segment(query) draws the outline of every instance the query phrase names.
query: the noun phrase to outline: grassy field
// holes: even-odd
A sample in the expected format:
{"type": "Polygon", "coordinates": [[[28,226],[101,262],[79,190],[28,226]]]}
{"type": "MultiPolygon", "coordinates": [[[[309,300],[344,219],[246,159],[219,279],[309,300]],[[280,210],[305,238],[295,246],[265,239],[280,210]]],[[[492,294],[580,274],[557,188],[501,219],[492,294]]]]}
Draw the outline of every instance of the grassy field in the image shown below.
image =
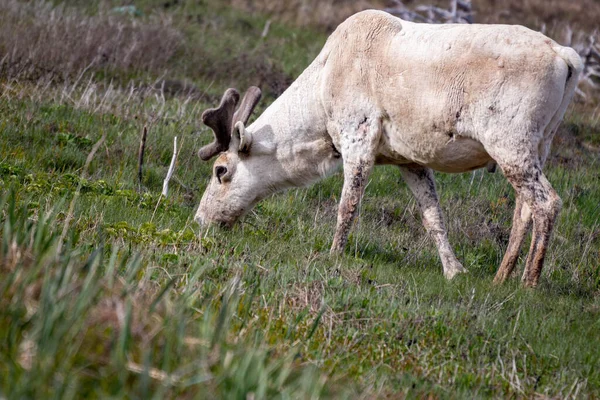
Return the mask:
{"type": "Polygon", "coordinates": [[[568,112],[547,165],[548,177],[565,202],[537,290],[523,289],[517,276],[501,287],[491,283],[507,244],[514,201],[513,191],[500,172],[436,176],[452,244],[469,273],[448,283],[443,277],[437,252],[422,227],[417,205],[394,167],[378,167],[371,179],[344,257],[329,257],[342,179],[340,173],[314,186],[283,193],[263,202],[235,228],[201,230],[192,220],[212,167],[196,158],[195,151],[212,137],[200,123],[200,112],[216,103],[226,87],[259,84],[267,93],[257,112],[262,111],[316,55],[328,35],[320,28],[286,26],[274,18],[263,38],[268,16],[251,15],[215,1],[138,1],[134,15],[120,15],[109,1],[92,8],[87,2],[72,0],[54,9],[48,4],[7,0],[1,7],[0,51],[7,54],[15,45],[12,33],[27,26],[27,17],[39,21],[24,44],[30,51],[12,51],[0,64],[0,399],[7,398],[375,398],[600,397],[600,113],[595,104],[575,104],[568,112]],[[129,32],[130,42],[111,42],[109,34],[95,38],[104,45],[102,55],[89,45],[79,52],[80,40],[111,29],[129,32]],[[161,197],[162,182],[172,155],[174,135],[182,146],[168,198],[161,197]],[[149,127],[142,184],[137,181],[137,155],[142,127],[149,127]],[[49,37],[71,45],[54,51],[49,37]],[[159,49],[144,47],[158,41],[159,49]]]}

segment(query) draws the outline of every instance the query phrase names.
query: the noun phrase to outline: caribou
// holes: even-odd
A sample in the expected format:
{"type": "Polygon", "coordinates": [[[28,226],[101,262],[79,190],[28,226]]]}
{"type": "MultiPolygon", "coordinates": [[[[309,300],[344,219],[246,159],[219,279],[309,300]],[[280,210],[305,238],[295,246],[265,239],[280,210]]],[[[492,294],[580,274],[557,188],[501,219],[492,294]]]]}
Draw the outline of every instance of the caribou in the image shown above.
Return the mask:
{"type": "Polygon", "coordinates": [[[525,235],[532,225],[532,238],[522,280],[525,286],[534,287],[538,284],[552,230],[561,207],[561,200],[542,171],[555,133],[572,98],[583,66],[579,55],[571,48],[561,46],[544,35],[521,26],[498,25],[426,24],[408,22],[381,11],[367,10],[351,16],[332,33],[318,56],[283,94],[278,98],[248,127],[247,122],[261,95],[259,88],[251,87],[240,101],[240,94],[234,89],[227,89],[218,107],[203,112],[202,121],[214,131],[215,140],[199,150],[199,157],[206,162],[217,155],[210,181],[202,197],[195,219],[201,226],[216,223],[230,226],[261,200],[278,191],[311,184],[342,167],[344,178],[331,254],[342,254],[373,166],[380,164],[397,165],[404,180],[418,201],[424,226],[436,245],[446,279],[466,271],[451,249],[436,191],[433,170],[449,173],[468,172],[495,162],[516,191],[516,203],[508,246],[494,281],[503,283],[514,270],[525,235]]]}

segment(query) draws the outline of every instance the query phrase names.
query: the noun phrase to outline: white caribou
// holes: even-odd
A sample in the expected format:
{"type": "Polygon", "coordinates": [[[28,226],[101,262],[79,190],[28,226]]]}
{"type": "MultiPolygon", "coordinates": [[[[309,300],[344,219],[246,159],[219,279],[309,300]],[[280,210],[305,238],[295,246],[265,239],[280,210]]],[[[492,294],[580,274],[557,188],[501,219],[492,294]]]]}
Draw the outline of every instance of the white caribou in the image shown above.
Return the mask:
{"type": "Polygon", "coordinates": [[[508,248],[494,281],[503,282],[514,269],[524,237],[533,219],[533,235],[523,277],[525,286],[537,286],[551,232],[561,206],[561,200],[542,172],[554,134],[574,93],[582,67],[581,59],[573,49],[561,46],[545,36],[521,26],[493,25],[432,25],[407,22],[380,11],[364,11],[348,18],[331,35],[319,55],[288,89],[250,126],[244,127],[261,94],[258,88],[250,88],[236,111],[239,95],[233,88],[226,91],[219,107],[205,111],[202,120],[213,129],[216,140],[198,151],[204,161],[217,155],[212,178],[203,196],[195,218],[201,224],[219,223],[230,225],[268,195],[281,190],[310,184],[343,166],[344,181],[331,253],[342,252],[371,170],[375,164],[395,164],[420,205],[424,225],[436,244],[446,277],[450,279],[464,269],[449,244],[436,192],[432,170],[454,173],[470,171],[496,161],[516,192],[516,204],[508,248]]]}

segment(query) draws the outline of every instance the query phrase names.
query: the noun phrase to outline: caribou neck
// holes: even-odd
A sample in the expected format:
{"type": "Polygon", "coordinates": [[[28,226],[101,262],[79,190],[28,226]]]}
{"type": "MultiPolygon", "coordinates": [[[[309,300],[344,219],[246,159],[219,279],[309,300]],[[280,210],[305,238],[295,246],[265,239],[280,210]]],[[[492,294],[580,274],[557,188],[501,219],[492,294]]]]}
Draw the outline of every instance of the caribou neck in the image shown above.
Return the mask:
{"type": "Polygon", "coordinates": [[[278,165],[289,176],[285,186],[302,186],[310,183],[330,173],[338,164],[339,155],[332,146],[330,137],[327,132],[327,116],[323,107],[318,88],[320,82],[319,65],[313,64],[276,100],[272,103],[256,121],[247,128],[253,135],[253,147],[273,154],[278,165]]]}

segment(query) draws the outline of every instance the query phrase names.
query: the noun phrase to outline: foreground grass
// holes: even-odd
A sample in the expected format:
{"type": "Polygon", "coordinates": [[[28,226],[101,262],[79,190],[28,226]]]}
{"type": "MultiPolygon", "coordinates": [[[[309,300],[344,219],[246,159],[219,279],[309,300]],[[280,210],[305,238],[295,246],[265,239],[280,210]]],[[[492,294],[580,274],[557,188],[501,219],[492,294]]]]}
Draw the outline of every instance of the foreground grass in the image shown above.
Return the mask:
{"type": "MultiPolygon", "coordinates": [[[[198,125],[200,112],[213,103],[152,95],[131,101],[126,92],[91,92],[85,87],[74,87],[67,97],[26,81],[4,81],[0,98],[0,185],[1,195],[0,300],[0,398],[151,397],[257,398],[376,397],[530,397],[537,395],[565,398],[600,397],[600,334],[600,186],[597,117],[578,108],[568,114],[548,166],[548,177],[565,202],[538,290],[522,290],[517,277],[499,288],[490,283],[506,246],[514,202],[513,191],[501,174],[437,175],[438,187],[455,251],[470,272],[450,282],[443,279],[436,251],[421,225],[417,206],[394,168],[376,168],[345,256],[331,259],[328,255],[342,180],[338,174],[314,186],[281,194],[260,204],[241,224],[230,230],[200,230],[191,220],[211,171],[209,164],[198,161],[194,151],[210,137],[198,125]],[[183,144],[168,199],[159,196],[176,134],[183,144]],[[150,127],[142,185],[137,184],[137,152],[142,125],[150,127]],[[101,137],[104,141],[87,167],[86,159],[101,137]]],[[[277,68],[291,75],[312,57],[309,51],[300,55],[297,40],[322,39],[320,32],[288,38],[284,29],[275,25],[269,52],[293,48],[277,68]]],[[[264,19],[227,12],[217,21],[229,31],[226,42],[247,35],[259,36],[264,19]]],[[[178,25],[188,15],[199,10],[188,4],[170,14],[190,44],[210,36],[219,47],[207,24],[178,25]]],[[[224,77],[207,70],[192,79],[223,84],[224,77]]],[[[157,5],[149,1],[140,6],[147,14],[157,5]]],[[[139,71],[122,71],[123,76],[142,75],[139,71]]],[[[185,62],[176,73],[188,76],[185,62]]]]}
{"type": "MultiPolygon", "coordinates": [[[[192,127],[158,123],[151,131],[144,186],[140,192],[135,177],[139,127],[130,120],[108,115],[100,116],[66,106],[12,100],[0,102],[2,117],[1,180],[3,191],[1,353],[2,391],[8,396],[46,397],[49,393],[126,396],[153,393],[174,396],[186,394],[245,397],[248,392],[264,398],[287,392],[290,396],[422,394],[480,396],[544,394],[563,397],[584,393],[599,395],[598,351],[600,216],[597,156],[572,144],[559,149],[548,173],[565,202],[540,288],[534,291],[521,289],[518,278],[499,288],[490,283],[506,244],[513,201],[512,190],[501,175],[438,175],[439,187],[449,222],[451,240],[470,273],[451,282],[444,281],[435,249],[425,235],[414,202],[393,168],[378,168],[369,185],[359,221],[345,256],[334,260],[328,256],[341,180],[337,175],[313,187],[285,193],[263,202],[242,224],[229,231],[201,231],[190,221],[211,168],[192,157],[200,138],[187,133],[177,172],[180,185],[173,183],[170,198],[161,200],[158,195],[175,133],[193,131],[192,127]],[[85,174],[83,168],[91,146],[105,133],[106,141],[85,174]],[[71,227],[62,235],[71,201],[75,201],[71,227]]],[[[562,139],[573,141],[572,133],[563,132],[562,139]]]]}

